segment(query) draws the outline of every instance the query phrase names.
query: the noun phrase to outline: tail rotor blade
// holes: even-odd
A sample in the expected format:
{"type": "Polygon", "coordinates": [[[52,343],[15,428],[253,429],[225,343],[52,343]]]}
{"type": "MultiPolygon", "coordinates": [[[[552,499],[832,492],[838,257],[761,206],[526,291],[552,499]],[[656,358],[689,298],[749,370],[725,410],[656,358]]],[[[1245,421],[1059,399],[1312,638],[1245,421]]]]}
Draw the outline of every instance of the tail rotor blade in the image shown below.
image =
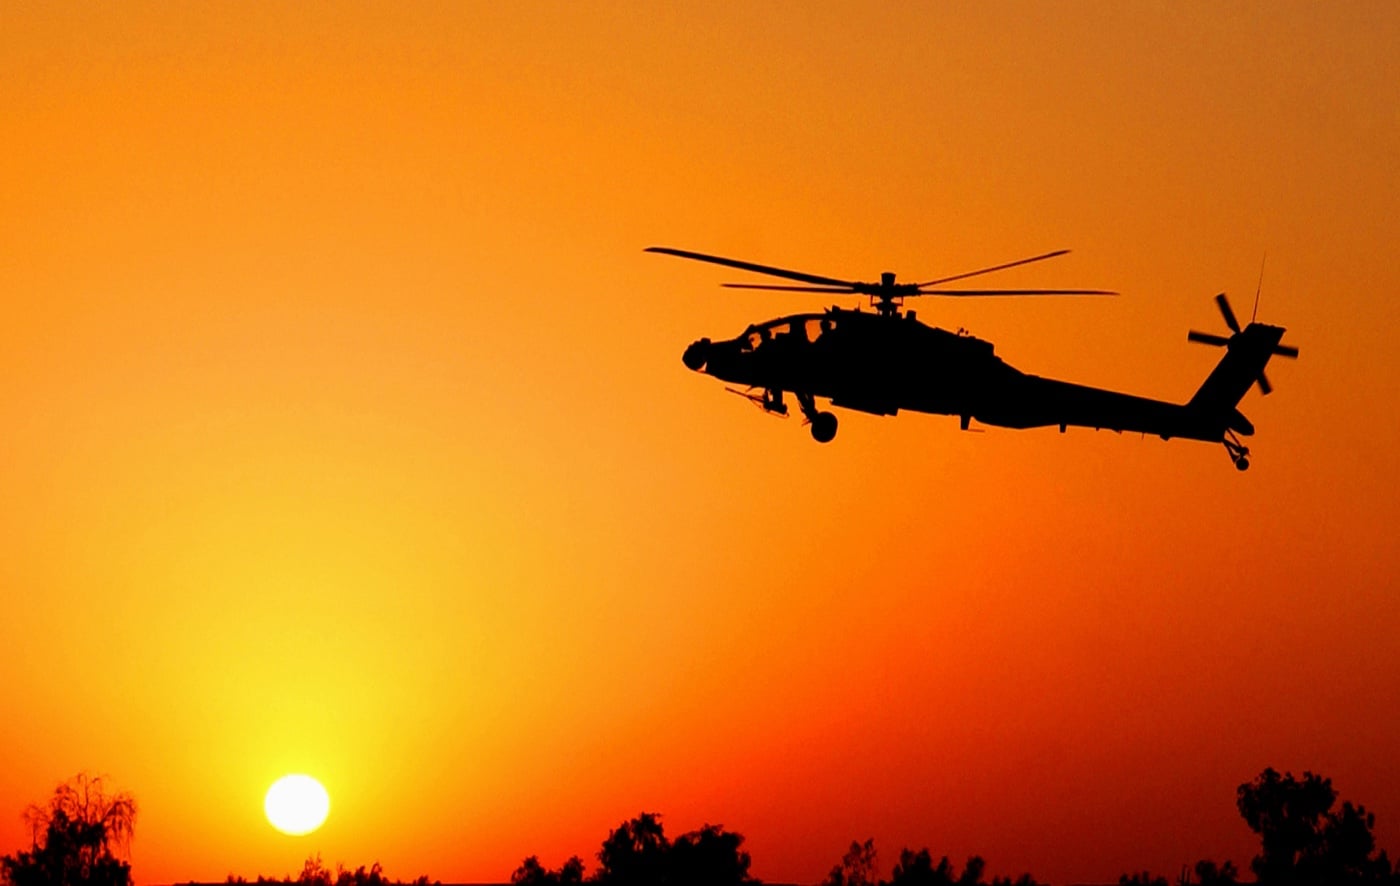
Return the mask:
{"type": "Polygon", "coordinates": [[[1232,310],[1225,293],[1220,293],[1214,298],[1224,318],[1227,325],[1233,333],[1238,333],[1242,331],[1235,315],[1232,310]]]}
{"type": "Polygon", "coordinates": [[[1188,333],[1188,340],[1194,342],[1220,347],[1229,345],[1229,339],[1221,336],[1191,330],[1188,333]]]}
{"type": "Polygon", "coordinates": [[[1256,380],[1261,393],[1266,396],[1272,392],[1273,388],[1266,375],[1261,371],[1256,380]]]}

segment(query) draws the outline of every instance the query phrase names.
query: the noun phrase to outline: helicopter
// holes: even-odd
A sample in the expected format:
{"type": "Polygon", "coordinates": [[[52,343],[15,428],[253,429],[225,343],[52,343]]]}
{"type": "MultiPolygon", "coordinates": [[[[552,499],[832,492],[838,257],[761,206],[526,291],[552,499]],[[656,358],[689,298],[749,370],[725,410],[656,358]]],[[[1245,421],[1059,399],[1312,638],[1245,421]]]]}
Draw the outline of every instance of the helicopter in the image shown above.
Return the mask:
{"type": "Polygon", "coordinates": [[[993,344],[961,331],[951,332],[919,322],[915,310],[901,311],[905,299],[920,296],[952,297],[1116,295],[1113,291],[1090,289],[949,289],[946,284],[1064,255],[1064,249],[919,283],[897,282],[895,273],[883,272],[877,282],[852,281],[668,247],[652,246],[647,251],[785,279],[801,284],[724,283],[725,288],[867,296],[873,311],[832,306],[819,313],[794,314],[753,325],[729,340],[698,339],[685,349],[681,359],[687,368],[745,388],[727,387],[770,414],[788,416],[786,393],[792,393],[814,440],[825,444],[835,439],[837,415],[817,407],[819,396],[837,407],[879,415],[896,415],[900,410],[958,416],[961,429],[969,431],[971,422],[1016,429],[1057,426],[1062,434],[1070,426],[1127,431],[1222,444],[1237,470],[1248,470],[1250,449],[1239,438],[1253,435],[1255,428],[1236,406],[1254,384],[1267,396],[1273,389],[1263,370],[1273,355],[1296,359],[1299,349],[1281,343],[1284,328],[1254,321],[1242,328],[1224,292],[1214,297],[1230,336],[1190,331],[1188,341],[1225,348],[1224,356],[1189,400],[1180,404],[1030,375],[1014,368],[995,355],[993,344]]]}

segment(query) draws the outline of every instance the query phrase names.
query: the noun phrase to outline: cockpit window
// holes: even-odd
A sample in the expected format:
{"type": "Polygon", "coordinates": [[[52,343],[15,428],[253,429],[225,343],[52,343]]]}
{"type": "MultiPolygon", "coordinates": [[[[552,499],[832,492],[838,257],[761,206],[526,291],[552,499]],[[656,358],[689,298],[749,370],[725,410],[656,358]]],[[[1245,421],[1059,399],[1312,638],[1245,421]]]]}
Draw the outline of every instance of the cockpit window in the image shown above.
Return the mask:
{"type": "Polygon", "coordinates": [[[776,341],[791,344],[805,344],[814,342],[833,328],[834,321],[827,317],[813,317],[786,318],[755,326],[751,326],[742,337],[742,351],[752,351],[763,347],[766,343],[776,341]]]}
{"type": "Polygon", "coordinates": [[[752,326],[745,332],[742,350],[747,351],[751,351],[756,349],[771,339],[771,335],[766,327],[752,326]]]}

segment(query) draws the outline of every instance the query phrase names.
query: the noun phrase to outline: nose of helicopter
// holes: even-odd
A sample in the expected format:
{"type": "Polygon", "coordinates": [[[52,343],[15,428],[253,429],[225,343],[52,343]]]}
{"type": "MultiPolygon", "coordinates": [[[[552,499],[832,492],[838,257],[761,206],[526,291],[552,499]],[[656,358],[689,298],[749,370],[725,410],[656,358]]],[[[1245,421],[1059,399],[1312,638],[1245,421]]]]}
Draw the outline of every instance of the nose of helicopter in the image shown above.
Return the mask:
{"type": "Polygon", "coordinates": [[[684,352],[682,359],[685,366],[694,371],[699,371],[707,364],[711,342],[709,338],[703,338],[690,344],[684,352]]]}

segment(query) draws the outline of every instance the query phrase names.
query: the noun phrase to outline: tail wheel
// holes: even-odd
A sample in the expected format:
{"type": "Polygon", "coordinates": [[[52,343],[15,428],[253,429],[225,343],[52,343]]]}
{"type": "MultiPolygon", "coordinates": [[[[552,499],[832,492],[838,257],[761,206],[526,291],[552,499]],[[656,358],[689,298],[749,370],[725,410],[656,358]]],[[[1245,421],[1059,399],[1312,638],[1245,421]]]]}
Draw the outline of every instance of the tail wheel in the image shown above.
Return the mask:
{"type": "Polygon", "coordinates": [[[838,422],[836,416],[830,412],[819,412],[811,420],[810,426],[812,436],[817,442],[824,443],[830,442],[836,435],[838,422]]]}

